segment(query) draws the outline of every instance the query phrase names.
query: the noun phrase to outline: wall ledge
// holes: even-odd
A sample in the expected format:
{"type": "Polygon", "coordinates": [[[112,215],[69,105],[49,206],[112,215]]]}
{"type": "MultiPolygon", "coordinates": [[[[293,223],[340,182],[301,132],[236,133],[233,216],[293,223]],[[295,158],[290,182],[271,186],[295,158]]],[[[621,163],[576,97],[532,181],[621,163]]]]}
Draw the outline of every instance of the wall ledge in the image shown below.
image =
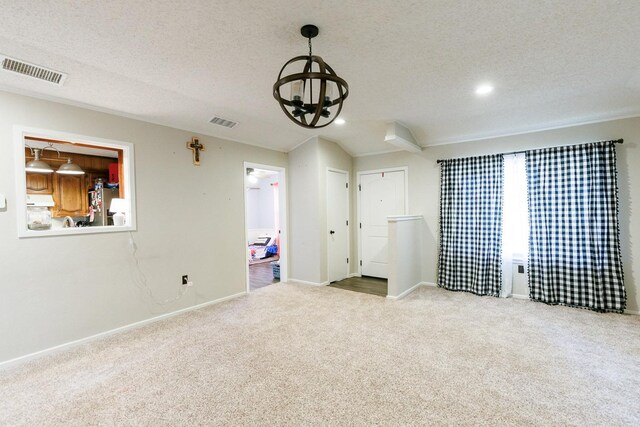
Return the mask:
{"type": "Polygon", "coordinates": [[[410,221],[421,220],[425,218],[421,215],[393,215],[387,217],[388,222],[395,222],[410,221]]]}

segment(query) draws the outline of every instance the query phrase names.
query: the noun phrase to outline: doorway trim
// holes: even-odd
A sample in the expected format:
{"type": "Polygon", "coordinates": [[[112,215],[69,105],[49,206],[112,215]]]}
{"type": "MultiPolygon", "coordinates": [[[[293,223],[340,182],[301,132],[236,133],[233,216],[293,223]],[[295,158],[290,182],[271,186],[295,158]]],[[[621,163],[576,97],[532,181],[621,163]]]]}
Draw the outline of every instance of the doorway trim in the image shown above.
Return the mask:
{"type": "MultiPolygon", "coordinates": [[[[351,186],[350,179],[350,175],[349,171],[339,169],[331,167],[327,167],[326,172],[326,199],[327,201],[326,206],[327,212],[326,210],[327,217],[325,235],[327,239],[327,243],[326,247],[327,253],[327,281],[329,281],[330,272],[329,257],[329,249],[328,238],[329,226],[328,222],[330,205],[328,196],[329,194],[329,173],[332,172],[344,174],[346,178],[347,187],[346,192],[347,220],[347,256],[350,262],[351,260],[351,250],[350,246],[351,234],[351,212],[350,193],[351,195],[350,186],[351,186]]],[[[351,277],[351,263],[348,261],[345,278],[351,277]]]]}
{"type": "Polygon", "coordinates": [[[251,168],[264,169],[278,172],[278,176],[280,227],[280,234],[279,238],[280,248],[280,282],[286,282],[288,279],[288,260],[287,251],[288,247],[287,218],[288,200],[287,196],[286,175],[286,168],[277,166],[256,163],[252,162],[244,161],[242,172],[242,181],[244,197],[244,221],[243,260],[245,267],[245,288],[247,293],[250,293],[249,267],[247,256],[248,228],[247,202],[248,196],[248,190],[246,184],[246,169],[251,168]]]}
{"type": "Polygon", "coordinates": [[[357,187],[355,190],[357,193],[356,204],[357,202],[357,219],[358,223],[356,228],[357,232],[357,246],[358,250],[357,257],[357,276],[362,277],[362,267],[361,263],[362,257],[362,244],[361,227],[360,225],[362,221],[361,200],[361,192],[360,188],[362,175],[403,171],[405,179],[404,182],[404,186],[405,198],[404,196],[405,205],[404,209],[406,215],[408,212],[408,166],[403,166],[397,167],[358,171],[356,172],[357,182],[357,187]]]}

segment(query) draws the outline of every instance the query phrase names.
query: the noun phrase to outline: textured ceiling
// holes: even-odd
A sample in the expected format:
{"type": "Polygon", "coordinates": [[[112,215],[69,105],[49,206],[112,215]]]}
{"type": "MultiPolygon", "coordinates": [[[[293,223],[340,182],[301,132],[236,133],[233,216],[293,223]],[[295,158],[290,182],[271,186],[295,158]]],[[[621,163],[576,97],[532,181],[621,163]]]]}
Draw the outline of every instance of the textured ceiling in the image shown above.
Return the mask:
{"type": "Polygon", "coordinates": [[[205,134],[287,151],[316,134],[337,142],[350,153],[356,155],[395,150],[384,141],[386,123],[397,120],[408,126],[422,146],[495,136],[640,114],[640,2],[636,0],[490,1],[419,0],[321,1],[133,1],[112,0],[108,2],[0,0],[3,21],[0,27],[0,53],[68,73],[66,83],[61,87],[0,71],[0,88],[85,106],[205,134]],[[307,52],[306,40],[299,35],[299,27],[310,22],[320,27],[320,35],[313,41],[314,50],[348,82],[351,90],[342,113],[348,124],[313,131],[300,128],[287,119],[272,96],[272,86],[284,61],[307,52]],[[231,130],[207,123],[214,114],[240,123],[231,130]],[[473,94],[476,84],[493,82],[496,91],[482,99],[473,94]]]}

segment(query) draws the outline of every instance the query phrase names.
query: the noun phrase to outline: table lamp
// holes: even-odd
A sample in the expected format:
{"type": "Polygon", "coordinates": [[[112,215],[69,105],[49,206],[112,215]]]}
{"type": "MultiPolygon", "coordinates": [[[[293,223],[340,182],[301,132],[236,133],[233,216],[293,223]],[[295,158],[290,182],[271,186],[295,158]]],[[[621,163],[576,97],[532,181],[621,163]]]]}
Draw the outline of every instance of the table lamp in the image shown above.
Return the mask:
{"type": "Polygon", "coordinates": [[[125,214],[128,210],[128,203],[126,199],[117,198],[113,198],[110,204],[109,211],[113,213],[113,221],[115,226],[121,226],[125,225],[125,214]]]}

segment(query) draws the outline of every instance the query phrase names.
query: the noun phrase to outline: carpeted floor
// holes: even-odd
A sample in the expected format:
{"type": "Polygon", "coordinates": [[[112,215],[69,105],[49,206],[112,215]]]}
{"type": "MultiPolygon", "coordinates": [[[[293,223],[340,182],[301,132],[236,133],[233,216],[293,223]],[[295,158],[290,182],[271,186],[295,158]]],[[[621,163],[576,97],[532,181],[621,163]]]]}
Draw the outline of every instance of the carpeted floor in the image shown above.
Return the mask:
{"type": "Polygon", "coordinates": [[[640,317],[598,313],[516,300],[497,299],[422,287],[401,302],[328,287],[317,288],[289,284],[277,284],[257,290],[250,295],[88,344],[0,372],[0,425],[375,425],[640,425],[640,317]]]}

